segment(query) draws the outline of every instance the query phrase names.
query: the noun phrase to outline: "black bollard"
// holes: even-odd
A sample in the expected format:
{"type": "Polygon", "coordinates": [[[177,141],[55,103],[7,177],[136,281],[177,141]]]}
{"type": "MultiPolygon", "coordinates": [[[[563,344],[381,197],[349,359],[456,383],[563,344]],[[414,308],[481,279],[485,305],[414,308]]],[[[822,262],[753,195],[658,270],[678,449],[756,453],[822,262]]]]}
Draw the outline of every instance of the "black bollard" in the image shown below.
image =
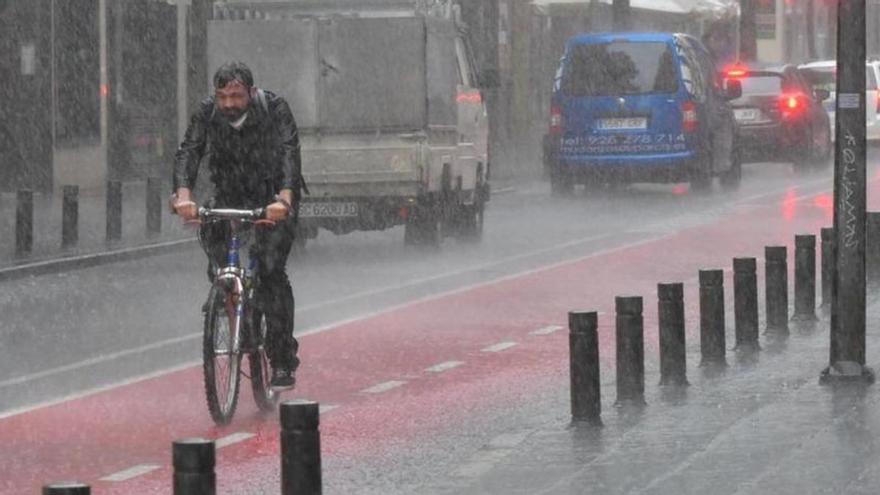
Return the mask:
{"type": "Polygon", "coordinates": [[[572,421],[585,421],[595,424],[601,424],[601,399],[598,339],[598,321],[596,312],[569,312],[569,319],[570,377],[572,421]]]}
{"type": "Polygon", "coordinates": [[[757,293],[756,258],[734,258],[733,262],[734,272],[734,298],[736,350],[759,350],[758,310],[757,293]]]}
{"type": "Polygon", "coordinates": [[[765,295],[767,332],[783,335],[788,333],[788,287],[787,248],[783,246],[765,246],[765,295]]]}
{"type": "Polygon", "coordinates": [[[153,236],[158,235],[161,231],[162,194],[162,181],[158,178],[151,177],[147,179],[146,192],[146,232],[148,236],[153,236]]]}
{"type": "Polygon", "coordinates": [[[713,364],[725,364],[726,345],[725,330],[725,312],[723,279],[723,270],[699,270],[700,294],[700,310],[701,366],[713,364]]]}
{"type": "Polygon", "coordinates": [[[213,441],[197,438],[174,441],[173,446],[173,495],[214,495],[216,491],[215,458],[215,445],[213,441]]]}
{"type": "Polygon", "coordinates": [[[122,183],[119,181],[108,181],[107,186],[106,209],[106,240],[110,242],[120,241],[122,234],[122,183]]]}
{"type": "Polygon", "coordinates": [[[865,252],[866,282],[872,286],[876,286],[880,281],[880,212],[866,212],[866,243],[865,252]]]}
{"type": "Polygon", "coordinates": [[[53,483],[42,487],[42,495],[90,495],[91,491],[89,485],[76,482],[63,482],[59,483],[53,483]]]}
{"type": "Polygon", "coordinates": [[[62,214],[62,248],[68,248],[76,245],[78,241],[78,196],[79,188],[75,185],[65,185],[63,189],[62,214]]]}
{"type": "Polygon", "coordinates": [[[18,190],[17,195],[16,218],[16,227],[15,252],[16,256],[25,256],[30,254],[33,248],[33,192],[29,190],[18,190]]]}
{"type": "Polygon", "coordinates": [[[661,385],[687,385],[686,366],[685,327],[684,314],[683,283],[670,283],[668,284],[658,284],[658,310],[660,350],[660,359],[661,385]]]}
{"type": "Polygon", "coordinates": [[[821,307],[822,311],[826,313],[830,312],[832,297],[832,287],[834,263],[833,249],[834,239],[834,228],[821,228],[821,296],[822,300],[821,307]]]}
{"type": "Polygon", "coordinates": [[[637,296],[631,297],[622,297],[618,296],[615,300],[616,306],[616,341],[617,405],[627,402],[639,405],[644,404],[644,353],[643,320],[642,312],[643,308],[642,298],[637,296]]]}
{"type": "Polygon", "coordinates": [[[281,422],[281,473],[282,495],[313,495],[322,493],[321,466],[319,422],[319,403],[303,400],[295,400],[282,403],[280,410],[281,422]]]}
{"type": "Polygon", "coordinates": [[[816,240],[814,235],[795,235],[795,307],[793,321],[817,321],[816,310],[816,257],[815,252],[816,240]]]}

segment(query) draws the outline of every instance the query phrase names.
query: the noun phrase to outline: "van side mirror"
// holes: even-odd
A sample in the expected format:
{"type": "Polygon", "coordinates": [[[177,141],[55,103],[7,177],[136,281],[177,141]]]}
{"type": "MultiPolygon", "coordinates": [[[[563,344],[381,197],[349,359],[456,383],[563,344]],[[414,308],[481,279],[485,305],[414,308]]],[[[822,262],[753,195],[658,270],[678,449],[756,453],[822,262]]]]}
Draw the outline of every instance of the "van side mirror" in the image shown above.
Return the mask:
{"type": "Polygon", "coordinates": [[[821,88],[818,88],[814,89],[814,94],[817,100],[822,101],[824,101],[830,98],[830,91],[826,89],[821,88]]]}
{"type": "Polygon", "coordinates": [[[742,85],[740,80],[736,79],[727,79],[725,82],[725,89],[724,93],[726,99],[731,100],[737,99],[742,96],[742,85]]]}

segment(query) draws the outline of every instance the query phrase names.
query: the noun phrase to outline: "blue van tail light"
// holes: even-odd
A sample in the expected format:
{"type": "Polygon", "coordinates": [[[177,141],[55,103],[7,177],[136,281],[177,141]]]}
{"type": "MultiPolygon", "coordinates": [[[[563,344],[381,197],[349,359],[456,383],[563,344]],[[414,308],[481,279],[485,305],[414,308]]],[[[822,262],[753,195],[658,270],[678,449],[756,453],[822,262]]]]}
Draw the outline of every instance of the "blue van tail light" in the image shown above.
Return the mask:
{"type": "Polygon", "coordinates": [[[551,134],[562,134],[563,130],[563,124],[562,111],[560,107],[552,104],[550,112],[550,119],[549,130],[551,134]]]}
{"type": "Polygon", "coordinates": [[[693,101],[688,100],[681,103],[682,124],[682,128],[684,132],[689,133],[697,132],[699,123],[696,105],[693,101]]]}

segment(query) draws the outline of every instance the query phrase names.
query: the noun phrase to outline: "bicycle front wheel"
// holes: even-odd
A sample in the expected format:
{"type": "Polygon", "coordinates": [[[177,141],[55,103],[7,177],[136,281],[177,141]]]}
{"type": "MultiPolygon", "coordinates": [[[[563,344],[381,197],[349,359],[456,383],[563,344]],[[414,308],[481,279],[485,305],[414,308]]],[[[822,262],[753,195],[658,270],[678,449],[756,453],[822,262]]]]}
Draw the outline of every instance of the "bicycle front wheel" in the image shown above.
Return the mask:
{"type": "Polygon", "coordinates": [[[267,330],[265,315],[259,311],[253,311],[251,329],[254,334],[252,338],[254,345],[249,357],[253,395],[256,403],[261,411],[268,412],[274,411],[281,395],[270,387],[271,376],[271,370],[265,346],[267,330]]]}
{"type": "Polygon", "coordinates": [[[205,316],[203,343],[203,366],[207,404],[213,420],[220,426],[230,423],[237,405],[240,377],[241,354],[233,347],[233,337],[236,325],[236,311],[234,295],[231,291],[225,291],[214,286],[211,290],[211,296],[205,316]]]}

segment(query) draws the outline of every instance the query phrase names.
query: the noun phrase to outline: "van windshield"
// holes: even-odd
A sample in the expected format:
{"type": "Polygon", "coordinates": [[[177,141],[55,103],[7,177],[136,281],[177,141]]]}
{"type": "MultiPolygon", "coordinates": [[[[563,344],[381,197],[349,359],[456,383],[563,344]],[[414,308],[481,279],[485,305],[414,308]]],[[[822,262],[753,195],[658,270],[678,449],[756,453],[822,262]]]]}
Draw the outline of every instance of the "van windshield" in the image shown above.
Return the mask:
{"type": "Polygon", "coordinates": [[[675,93],[678,87],[677,72],[670,47],[664,42],[640,42],[616,41],[611,43],[595,44],[582,44],[571,47],[563,73],[562,88],[565,94],[571,96],[608,96],[628,94],[655,93],[675,93]]]}

